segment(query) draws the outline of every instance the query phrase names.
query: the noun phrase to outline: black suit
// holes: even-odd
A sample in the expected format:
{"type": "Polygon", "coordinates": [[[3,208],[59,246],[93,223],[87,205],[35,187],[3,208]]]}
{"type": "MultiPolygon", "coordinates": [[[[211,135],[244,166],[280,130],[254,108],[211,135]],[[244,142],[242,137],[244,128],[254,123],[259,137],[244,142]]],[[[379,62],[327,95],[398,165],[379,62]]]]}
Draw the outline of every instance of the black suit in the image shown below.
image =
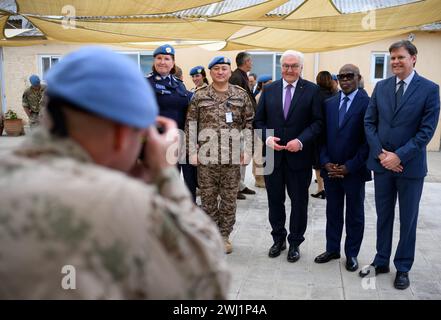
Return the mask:
{"type": "Polygon", "coordinates": [[[229,80],[229,83],[240,86],[241,87],[246,90],[247,93],[253,105],[254,109],[256,108],[256,100],[254,95],[249,87],[249,82],[248,78],[247,73],[238,68],[232,73],[232,74],[229,80]]]}
{"type": "Polygon", "coordinates": [[[324,114],[326,121],[326,137],[325,142],[321,149],[321,164],[333,163],[345,165],[348,173],[343,179],[335,178],[329,178],[325,169],[322,170],[327,198],[326,214],[327,218],[326,233],[327,244],[326,252],[340,253],[340,245],[344,223],[346,227],[345,253],[347,257],[357,257],[361,246],[364,230],[364,214],[365,182],[371,180],[371,174],[365,165],[369,150],[364,133],[364,117],[370,98],[364,90],[358,90],[353,99],[340,127],[339,124],[339,112],[342,92],[324,102],[324,114]],[[346,214],[343,213],[346,206],[346,214]]]}
{"type": "Polygon", "coordinates": [[[289,111],[286,120],[283,113],[283,84],[282,80],[278,80],[266,86],[259,100],[254,124],[257,129],[263,129],[263,141],[266,141],[267,136],[274,136],[280,138],[279,145],[285,145],[290,141],[297,138],[303,145],[303,149],[295,153],[284,150],[280,151],[274,151],[274,159],[270,160],[270,149],[266,148],[265,180],[269,206],[269,218],[272,228],[272,235],[275,242],[284,241],[287,235],[285,227],[286,216],[284,203],[286,188],[291,201],[290,223],[288,240],[291,245],[298,246],[303,242],[307,223],[308,189],[311,181],[314,144],[314,140],[319,136],[323,125],[319,87],[312,83],[300,78],[296,86],[289,111]],[[266,133],[264,129],[274,129],[274,134],[266,133]],[[274,170],[269,172],[271,165],[274,165],[274,170]]]}

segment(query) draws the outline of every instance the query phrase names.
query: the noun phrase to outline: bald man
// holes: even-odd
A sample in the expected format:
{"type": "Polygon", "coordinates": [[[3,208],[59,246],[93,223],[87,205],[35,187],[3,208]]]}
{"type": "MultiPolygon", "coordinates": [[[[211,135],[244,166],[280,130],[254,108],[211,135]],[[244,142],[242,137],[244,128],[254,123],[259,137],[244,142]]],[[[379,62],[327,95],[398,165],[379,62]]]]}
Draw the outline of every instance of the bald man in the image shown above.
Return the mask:
{"type": "Polygon", "coordinates": [[[339,259],[343,226],[346,222],[346,236],[344,249],[346,257],[346,269],[352,272],[358,269],[358,263],[357,258],[363,237],[364,227],[364,212],[365,182],[371,179],[371,175],[366,166],[366,162],[369,151],[364,132],[364,116],[369,103],[369,98],[364,90],[359,90],[360,72],[358,67],[348,63],[341,68],[337,76],[341,89],[340,93],[324,101],[324,110],[326,122],[325,142],[321,149],[320,162],[323,167],[321,175],[324,179],[325,189],[327,197],[326,214],[327,219],[326,230],[326,251],[314,259],[316,263],[326,263],[333,259],[339,259]],[[345,204],[346,199],[346,212],[344,212],[345,204]]]}

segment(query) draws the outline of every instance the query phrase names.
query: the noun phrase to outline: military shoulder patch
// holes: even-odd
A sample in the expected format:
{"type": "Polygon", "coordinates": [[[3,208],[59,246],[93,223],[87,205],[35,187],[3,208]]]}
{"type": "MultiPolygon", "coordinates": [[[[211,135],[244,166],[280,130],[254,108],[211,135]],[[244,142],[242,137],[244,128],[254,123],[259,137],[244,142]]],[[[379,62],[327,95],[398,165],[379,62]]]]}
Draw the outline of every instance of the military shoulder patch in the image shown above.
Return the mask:
{"type": "Polygon", "coordinates": [[[195,89],[195,92],[202,91],[200,90],[207,89],[208,88],[207,84],[206,86],[203,86],[195,89]]]}

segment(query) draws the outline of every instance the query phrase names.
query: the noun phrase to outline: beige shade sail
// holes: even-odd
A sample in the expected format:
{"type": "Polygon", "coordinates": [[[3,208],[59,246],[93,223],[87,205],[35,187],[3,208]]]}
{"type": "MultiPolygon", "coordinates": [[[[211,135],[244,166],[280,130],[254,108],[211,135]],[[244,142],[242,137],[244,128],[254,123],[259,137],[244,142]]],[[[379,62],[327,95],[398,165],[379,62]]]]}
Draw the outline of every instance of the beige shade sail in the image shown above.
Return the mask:
{"type": "Polygon", "coordinates": [[[286,20],[291,20],[305,18],[314,18],[328,16],[335,16],[341,14],[339,10],[336,8],[331,0],[306,0],[291,13],[284,18],[286,20]]]}
{"type": "MultiPolygon", "coordinates": [[[[288,0],[270,0],[230,12],[207,18],[196,18],[177,16],[147,16],[137,17],[108,15],[124,12],[120,8],[124,7],[132,13],[140,13],[148,7],[150,12],[163,12],[168,5],[173,6],[173,11],[193,6],[217,1],[190,1],[98,0],[94,1],[78,0],[42,0],[38,1],[18,0],[18,12],[31,21],[49,40],[73,43],[103,43],[133,46],[139,45],[144,48],[154,48],[160,43],[169,42],[181,46],[197,45],[220,48],[224,44],[223,50],[250,50],[257,49],[281,51],[288,49],[295,49],[306,52],[316,52],[340,49],[359,45],[418,30],[422,25],[441,21],[441,0],[424,0],[404,5],[375,10],[362,13],[343,14],[336,8],[331,0],[305,0],[292,12],[282,17],[276,16],[269,17],[264,15],[283,4],[288,0]],[[61,17],[58,6],[69,3],[81,12],[82,18],[61,17]],[[37,16],[37,14],[57,14],[59,17],[37,16]]],[[[3,45],[16,45],[17,42],[2,41],[3,45]]],[[[0,23],[5,23],[4,17],[0,15],[0,23]]],[[[8,40],[20,41],[17,36],[8,40]]]]}
{"type": "Polygon", "coordinates": [[[222,50],[227,51],[233,50],[256,49],[260,49],[278,51],[283,51],[288,49],[292,49],[304,52],[320,52],[341,49],[360,45],[379,40],[403,34],[414,31],[414,29],[387,31],[359,32],[336,32],[332,33],[322,32],[284,30],[283,30],[275,29],[267,29],[244,37],[230,41],[222,50]]]}
{"type": "Polygon", "coordinates": [[[257,19],[265,16],[265,14],[270,12],[280,6],[289,1],[290,0],[269,0],[262,3],[231,12],[215,16],[213,18],[209,18],[209,20],[215,19],[218,20],[244,20],[257,19]]]}
{"type": "Polygon", "coordinates": [[[68,14],[71,16],[116,16],[133,15],[156,14],[170,13],[186,9],[193,8],[213,3],[220,1],[218,0],[128,0],[16,0],[18,7],[18,11],[22,14],[28,14],[52,16],[60,16],[68,14]]]}
{"type": "Polygon", "coordinates": [[[161,23],[159,20],[155,23],[137,22],[114,22],[94,21],[72,20],[68,21],[57,19],[44,19],[29,16],[28,19],[48,37],[64,41],[89,42],[123,42],[181,40],[225,40],[244,26],[223,23],[194,20],[175,19],[174,22],[161,23]]]}
{"type": "MultiPolygon", "coordinates": [[[[289,49],[293,49],[305,52],[318,52],[341,49],[359,45],[406,33],[415,30],[415,27],[395,29],[384,31],[378,31],[374,30],[353,32],[355,31],[337,32],[291,30],[271,28],[265,28],[251,34],[229,40],[226,45],[222,50],[226,51],[233,50],[242,50],[259,49],[279,51],[283,51],[289,49]]],[[[308,19],[312,20],[329,19],[336,19],[343,16],[333,4],[331,0],[308,0],[304,2],[290,14],[280,21],[288,24],[292,22],[295,23],[299,19],[308,19]]]]}
{"type": "Polygon", "coordinates": [[[9,17],[10,16],[3,14],[0,10],[0,28],[1,32],[0,35],[0,39],[5,39],[4,29],[7,21],[9,17]]]}
{"type": "Polygon", "coordinates": [[[290,19],[278,20],[243,20],[239,21],[233,20],[218,20],[216,17],[211,20],[251,26],[265,27],[281,29],[311,31],[343,32],[366,31],[382,31],[402,29],[411,26],[415,27],[439,21],[441,21],[441,2],[438,0],[428,0],[405,5],[350,14],[341,14],[337,16],[328,16],[312,18],[299,18],[294,20],[290,19]]]}
{"type": "Polygon", "coordinates": [[[76,23],[72,25],[73,22],[67,22],[65,26],[61,20],[43,19],[31,17],[27,17],[30,22],[40,29],[41,32],[45,34],[47,38],[57,40],[64,42],[95,43],[107,43],[130,42],[158,41],[156,38],[144,37],[135,34],[133,35],[124,35],[120,33],[104,32],[86,29],[76,23]]]}

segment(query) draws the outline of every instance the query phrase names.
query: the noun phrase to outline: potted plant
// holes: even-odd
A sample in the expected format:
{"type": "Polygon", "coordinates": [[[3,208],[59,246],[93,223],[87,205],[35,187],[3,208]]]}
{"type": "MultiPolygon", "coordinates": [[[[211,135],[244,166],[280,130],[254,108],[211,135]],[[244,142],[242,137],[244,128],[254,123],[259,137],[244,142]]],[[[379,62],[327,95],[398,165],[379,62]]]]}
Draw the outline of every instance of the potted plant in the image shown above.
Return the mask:
{"type": "Polygon", "coordinates": [[[17,114],[13,110],[9,110],[5,113],[4,118],[4,129],[8,136],[18,136],[24,134],[24,128],[22,119],[18,118],[17,114]]]}

